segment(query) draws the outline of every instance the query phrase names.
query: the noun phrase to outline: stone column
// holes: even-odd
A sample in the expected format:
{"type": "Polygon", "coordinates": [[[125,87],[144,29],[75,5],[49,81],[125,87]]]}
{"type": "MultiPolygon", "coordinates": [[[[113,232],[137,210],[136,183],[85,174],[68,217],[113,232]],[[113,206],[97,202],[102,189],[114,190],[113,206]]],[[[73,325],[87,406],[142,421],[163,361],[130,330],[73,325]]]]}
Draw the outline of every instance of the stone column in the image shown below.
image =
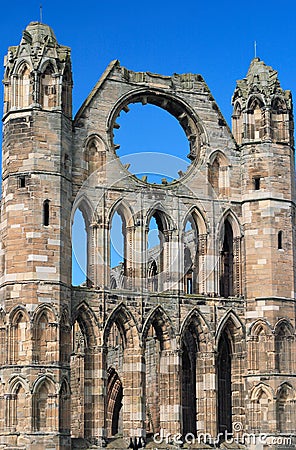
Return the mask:
{"type": "Polygon", "coordinates": [[[142,349],[131,348],[127,348],[124,353],[123,374],[122,381],[123,379],[123,434],[125,438],[145,436],[145,401],[144,397],[145,375],[145,361],[143,351],[142,349]]]}

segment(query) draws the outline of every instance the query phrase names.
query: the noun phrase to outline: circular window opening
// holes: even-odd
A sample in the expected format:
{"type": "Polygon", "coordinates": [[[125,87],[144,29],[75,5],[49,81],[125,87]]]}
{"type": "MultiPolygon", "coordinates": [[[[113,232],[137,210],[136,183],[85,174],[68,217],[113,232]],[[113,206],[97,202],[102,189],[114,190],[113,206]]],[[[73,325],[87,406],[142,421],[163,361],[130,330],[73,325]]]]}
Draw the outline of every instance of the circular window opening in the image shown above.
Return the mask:
{"type": "Polygon", "coordinates": [[[165,184],[171,182],[180,178],[187,170],[193,159],[188,158],[190,151],[190,146],[186,135],[178,120],[168,112],[160,107],[151,104],[131,103],[126,109],[121,111],[120,115],[116,118],[116,125],[113,130],[116,149],[117,154],[127,169],[139,179],[150,183],[165,184]]]}

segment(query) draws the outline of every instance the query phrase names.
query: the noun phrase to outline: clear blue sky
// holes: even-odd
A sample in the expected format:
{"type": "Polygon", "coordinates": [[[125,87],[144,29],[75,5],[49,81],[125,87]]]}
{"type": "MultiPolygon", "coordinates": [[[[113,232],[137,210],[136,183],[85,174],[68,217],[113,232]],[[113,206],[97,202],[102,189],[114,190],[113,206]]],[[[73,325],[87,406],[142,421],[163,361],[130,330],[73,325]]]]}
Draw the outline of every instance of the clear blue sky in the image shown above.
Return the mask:
{"type": "MultiPolygon", "coordinates": [[[[23,29],[32,21],[40,21],[40,2],[43,6],[43,21],[52,27],[60,44],[71,47],[74,83],[73,100],[73,109],[75,114],[111,60],[119,59],[122,65],[134,71],[147,71],[168,75],[187,72],[198,73],[204,77],[226,120],[230,125],[231,109],[231,97],[235,87],[236,80],[245,77],[251,60],[254,56],[254,41],[257,41],[257,56],[278,71],[282,87],[296,93],[296,4],[292,1],[259,0],[238,1],[209,1],[189,0],[185,2],[152,0],[146,2],[134,1],[86,1],[81,2],[48,0],[40,1],[23,1],[16,0],[2,4],[0,22],[1,35],[0,48],[2,58],[7,52],[8,45],[19,45],[23,29]]],[[[144,150],[166,151],[165,145],[176,147],[175,154],[182,145],[187,145],[182,130],[177,130],[178,137],[167,128],[167,132],[163,134],[163,122],[158,130],[159,119],[155,114],[155,123],[150,123],[150,127],[154,129],[154,133],[147,132],[147,136],[153,134],[158,139],[144,150]],[[168,135],[172,135],[172,141],[168,140],[168,135]]],[[[130,143],[131,136],[130,130],[140,129],[140,125],[136,126],[122,122],[120,131],[115,134],[122,144],[123,152],[136,151],[140,141],[134,135],[135,141],[133,149],[130,143]],[[124,150],[125,141],[130,147],[124,150]]],[[[130,121],[136,120],[131,110],[130,121]]]]}

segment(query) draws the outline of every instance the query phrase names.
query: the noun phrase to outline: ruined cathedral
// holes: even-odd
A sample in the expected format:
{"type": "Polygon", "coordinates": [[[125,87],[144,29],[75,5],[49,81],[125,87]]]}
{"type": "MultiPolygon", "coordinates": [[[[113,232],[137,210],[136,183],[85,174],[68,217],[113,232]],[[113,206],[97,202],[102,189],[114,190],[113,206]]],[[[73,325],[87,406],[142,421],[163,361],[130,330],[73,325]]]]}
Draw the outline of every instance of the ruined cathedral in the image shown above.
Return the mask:
{"type": "Polygon", "coordinates": [[[202,75],[188,73],[164,76],[147,72],[134,72],[112,61],[73,119],[72,114],[72,78],[70,49],[58,43],[52,29],[44,24],[32,21],[24,31],[19,45],[10,47],[5,58],[2,169],[1,235],[0,384],[0,450],[59,450],[104,448],[127,448],[131,441],[150,448],[177,448],[183,438],[184,447],[205,448],[212,446],[260,450],[296,448],[295,318],[295,184],[292,98],[290,91],[282,90],[276,71],[256,57],[252,60],[246,77],[238,81],[233,94],[232,132],[228,127],[202,75]],[[149,104],[163,109],[177,119],[188,140],[188,167],[174,178],[152,183],[146,176],[136,176],[119,156],[115,136],[120,115],[127,114],[134,103],[149,104]],[[77,209],[83,216],[87,238],[86,282],[79,286],[71,286],[71,227],[77,209]],[[122,260],[116,268],[111,265],[111,229],[114,216],[119,217],[123,244],[122,260]],[[159,244],[151,249],[147,244],[150,223],[156,223],[159,244]],[[197,438],[203,434],[206,439],[197,445],[197,438]],[[237,444],[228,444],[231,435],[237,444]]]}

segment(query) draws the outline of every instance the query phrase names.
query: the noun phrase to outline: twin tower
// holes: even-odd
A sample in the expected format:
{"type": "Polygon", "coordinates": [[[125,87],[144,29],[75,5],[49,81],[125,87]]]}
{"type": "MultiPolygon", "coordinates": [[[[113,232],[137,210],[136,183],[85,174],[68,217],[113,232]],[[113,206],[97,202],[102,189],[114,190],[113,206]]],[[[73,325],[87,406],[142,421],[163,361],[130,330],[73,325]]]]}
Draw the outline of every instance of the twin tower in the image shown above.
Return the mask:
{"type": "Polygon", "coordinates": [[[51,28],[44,24],[33,22],[28,25],[18,46],[9,48],[5,61],[2,170],[1,234],[0,359],[0,450],[60,450],[100,448],[126,448],[131,440],[149,444],[157,434],[178,447],[178,433],[184,442],[223,443],[231,436],[246,449],[287,448],[296,446],[295,247],[295,191],[292,93],[281,88],[276,72],[257,58],[253,59],[246,77],[238,82],[233,97],[232,134],[225,122],[203,78],[193,74],[163,76],[146,72],[136,73],[121,67],[118,61],[112,61],[76,115],[72,120],[72,80],[70,48],[59,45],[51,28]],[[188,139],[188,169],[179,171],[177,179],[151,184],[146,176],[136,177],[118,156],[118,146],[114,138],[120,114],[126,114],[133,103],[149,104],[166,110],[178,120],[188,139]],[[71,286],[71,229],[76,210],[81,210],[85,224],[87,261],[84,285],[71,286]],[[112,268],[112,224],[119,215],[122,244],[121,261],[112,268]],[[151,248],[147,243],[152,221],[158,231],[158,244],[151,248]]]}

